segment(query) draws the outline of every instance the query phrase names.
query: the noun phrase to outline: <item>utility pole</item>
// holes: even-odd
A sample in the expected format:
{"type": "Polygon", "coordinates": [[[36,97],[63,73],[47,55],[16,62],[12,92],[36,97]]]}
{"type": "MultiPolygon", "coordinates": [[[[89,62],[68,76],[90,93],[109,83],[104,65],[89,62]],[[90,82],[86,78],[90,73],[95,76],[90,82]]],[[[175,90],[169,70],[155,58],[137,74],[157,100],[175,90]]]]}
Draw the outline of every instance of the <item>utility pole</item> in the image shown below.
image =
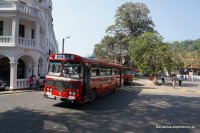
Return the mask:
{"type": "Polygon", "coordinates": [[[64,45],[65,39],[67,39],[71,37],[69,36],[65,38],[63,38],[62,43],[62,53],[64,53],[64,45]]]}

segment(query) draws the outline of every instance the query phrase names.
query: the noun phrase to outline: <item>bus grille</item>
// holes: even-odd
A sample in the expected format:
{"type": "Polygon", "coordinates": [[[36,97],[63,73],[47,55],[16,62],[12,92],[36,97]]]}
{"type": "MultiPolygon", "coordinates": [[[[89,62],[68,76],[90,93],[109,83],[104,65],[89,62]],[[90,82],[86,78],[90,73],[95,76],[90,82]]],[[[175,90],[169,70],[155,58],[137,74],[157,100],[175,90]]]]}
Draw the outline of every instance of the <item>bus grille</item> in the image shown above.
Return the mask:
{"type": "Polygon", "coordinates": [[[70,88],[70,86],[69,82],[63,81],[59,81],[55,80],[57,81],[53,80],[47,80],[46,83],[48,86],[55,86],[55,89],[59,91],[65,91],[66,88],[70,88]]]}

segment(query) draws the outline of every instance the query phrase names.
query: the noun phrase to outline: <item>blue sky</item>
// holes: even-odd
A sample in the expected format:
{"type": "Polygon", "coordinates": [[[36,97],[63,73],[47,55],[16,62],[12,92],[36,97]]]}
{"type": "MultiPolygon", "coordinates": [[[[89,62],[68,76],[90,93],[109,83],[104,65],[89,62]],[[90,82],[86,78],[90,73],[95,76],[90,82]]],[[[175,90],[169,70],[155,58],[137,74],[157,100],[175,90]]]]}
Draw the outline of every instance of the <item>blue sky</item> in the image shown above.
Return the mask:
{"type": "Polygon", "coordinates": [[[200,7],[199,9],[200,1],[198,0],[136,0],[129,1],[123,0],[58,0],[53,0],[53,7],[54,29],[56,37],[59,43],[59,47],[60,53],[62,48],[62,38],[69,36],[71,37],[65,40],[65,52],[77,54],[83,56],[93,53],[94,45],[100,42],[102,38],[106,35],[105,31],[108,26],[114,24],[116,11],[119,6],[126,2],[136,2],[145,3],[151,12],[150,15],[155,24],[155,29],[163,36],[164,40],[169,42],[176,41],[180,41],[188,39],[196,39],[200,38],[200,7]]]}

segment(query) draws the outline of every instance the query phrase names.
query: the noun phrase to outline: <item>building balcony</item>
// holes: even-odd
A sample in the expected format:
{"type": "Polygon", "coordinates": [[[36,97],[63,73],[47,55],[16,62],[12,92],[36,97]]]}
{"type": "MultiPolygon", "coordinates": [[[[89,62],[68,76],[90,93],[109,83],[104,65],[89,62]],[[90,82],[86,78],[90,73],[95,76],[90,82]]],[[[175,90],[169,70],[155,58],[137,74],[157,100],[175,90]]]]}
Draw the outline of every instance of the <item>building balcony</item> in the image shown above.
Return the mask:
{"type": "Polygon", "coordinates": [[[14,11],[27,15],[40,18],[40,20],[41,18],[43,25],[45,21],[45,17],[44,14],[41,13],[40,10],[33,7],[31,7],[25,4],[21,3],[17,1],[0,1],[0,12],[7,12],[14,11]]]}
{"type": "Polygon", "coordinates": [[[19,37],[18,38],[18,46],[22,47],[25,48],[23,47],[30,48],[36,48],[35,41],[34,39],[30,39],[19,37]]]}
{"type": "Polygon", "coordinates": [[[0,47],[5,46],[3,47],[11,46],[25,48],[35,49],[36,47],[35,39],[30,39],[21,37],[17,37],[17,39],[15,43],[12,36],[0,36],[0,47]]]}
{"type": "Polygon", "coordinates": [[[22,13],[28,14],[29,15],[38,17],[40,16],[39,14],[39,10],[35,8],[27,6],[26,4],[23,4],[19,2],[15,1],[1,1],[0,4],[0,11],[18,11],[22,13]]]}
{"type": "Polygon", "coordinates": [[[28,83],[29,79],[17,79],[17,89],[28,88],[29,88],[29,81],[28,83]]]}
{"type": "Polygon", "coordinates": [[[13,43],[12,36],[0,36],[0,46],[8,46],[13,45],[13,43]]]}

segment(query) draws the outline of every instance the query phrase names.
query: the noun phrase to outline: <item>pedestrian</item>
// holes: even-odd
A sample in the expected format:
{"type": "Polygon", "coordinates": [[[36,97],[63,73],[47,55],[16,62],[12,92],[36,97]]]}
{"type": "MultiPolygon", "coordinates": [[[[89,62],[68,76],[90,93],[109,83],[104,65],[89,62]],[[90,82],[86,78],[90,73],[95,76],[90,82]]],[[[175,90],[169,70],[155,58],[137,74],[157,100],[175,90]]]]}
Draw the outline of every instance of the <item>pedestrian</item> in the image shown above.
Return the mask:
{"type": "Polygon", "coordinates": [[[194,75],[191,75],[191,79],[193,83],[194,80],[194,75]]]}
{"type": "Polygon", "coordinates": [[[185,76],[185,80],[187,80],[186,74],[185,76]]]}
{"type": "Polygon", "coordinates": [[[182,79],[183,79],[180,75],[178,79],[179,81],[179,86],[182,86],[182,79]]]}
{"type": "Polygon", "coordinates": [[[30,76],[29,81],[29,86],[30,84],[29,89],[33,89],[33,78],[34,77],[30,76]]]}
{"type": "Polygon", "coordinates": [[[163,74],[161,77],[162,81],[162,84],[165,84],[165,78],[163,74]]]}
{"type": "Polygon", "coordinates": [[[40,88],[40,75],[39,73],[36,81],[36,89],[39,90],[40,88]]]}
{"type": "Polygon", "coordinates": [[[37,88],[36,87],[36,78],[34,74],[33,76],[33,89],[37,88]]]}
{"type": "Polygon", "coordinates": [[[175,88],[176,80],[176,76],[174,74],[172,77],[172,82],[173,88],[175,88]]]}

